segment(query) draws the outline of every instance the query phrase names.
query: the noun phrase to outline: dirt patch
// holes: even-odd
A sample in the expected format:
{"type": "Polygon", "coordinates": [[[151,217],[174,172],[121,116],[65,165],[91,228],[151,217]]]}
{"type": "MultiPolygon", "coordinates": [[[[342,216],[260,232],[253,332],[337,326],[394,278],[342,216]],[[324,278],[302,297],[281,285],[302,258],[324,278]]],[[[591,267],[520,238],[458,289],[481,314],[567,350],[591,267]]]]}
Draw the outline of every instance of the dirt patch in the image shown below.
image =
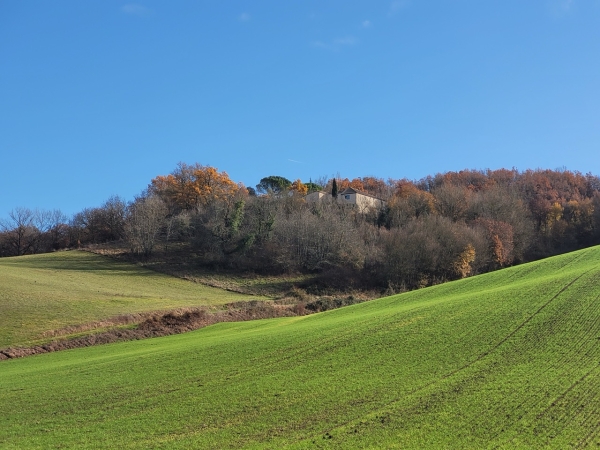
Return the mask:
{"type": "MultiPolygon", "coordinates": [[[[304,309],[294,305],[279,305],[262,301],[250,301],[233,303],[226,305],[227,309],[222,311],[210,312],[203,308],[180,310],[159,314],[121,316],[117,321],[98,322],[97,324],[129,324],[138,320],[138,324],[135,328],[123,329],[117,328],[102,332],[70,339],[59,339],[45,344],[28,347],[14,347],[0,350],[0,360],[4,360],[57,351],[110,343],[171,335],[191,331],[220,322],[232,322],[281,317],[295,316],[304,313],[304,309]]],[[[91,329],[91,324],[47,333],[54,336],[84,329],[91,329]]]]}
{"type": "Polygon", "coordinates": [[[94,332],[97,330],[141,323],[144,320],[154,316],[157,312],[152,312],[148,313],[140,313],[126,314],[112,317],[104,320],[69,326],[55,330],[44,331],[40,336],[42,339],[53,338],[59,338],[76,334],[83,334],[89,332],[94,332]]]}

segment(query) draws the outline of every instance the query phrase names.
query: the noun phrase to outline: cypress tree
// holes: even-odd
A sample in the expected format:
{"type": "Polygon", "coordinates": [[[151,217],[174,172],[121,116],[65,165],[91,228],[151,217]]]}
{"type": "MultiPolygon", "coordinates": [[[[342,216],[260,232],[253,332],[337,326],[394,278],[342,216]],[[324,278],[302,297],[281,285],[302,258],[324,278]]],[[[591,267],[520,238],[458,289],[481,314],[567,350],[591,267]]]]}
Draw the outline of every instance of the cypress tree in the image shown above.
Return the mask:
{"type": "Polygon", "coordinates": [[[333,179],[332,188],[332,195],[335,199],[337,197],[338,191],[337,183],[335,178],[333,179]]]}

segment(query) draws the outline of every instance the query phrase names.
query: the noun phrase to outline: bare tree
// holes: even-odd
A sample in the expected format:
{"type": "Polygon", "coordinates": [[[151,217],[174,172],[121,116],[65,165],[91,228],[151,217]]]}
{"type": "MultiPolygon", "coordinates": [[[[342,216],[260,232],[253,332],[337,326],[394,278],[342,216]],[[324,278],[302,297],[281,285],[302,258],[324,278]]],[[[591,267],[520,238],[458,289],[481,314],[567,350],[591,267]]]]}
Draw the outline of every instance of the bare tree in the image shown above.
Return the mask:
{"type": "Polygon", "coordinates": [[[34,252],[44,252],[58,249],[67,245],[68,228],[66,215],[56,208],[55,210],[36,210],[34,213],[34,218],[33,222],[40,234],[39,238],[36,242],[34,252]]]}
{"type": "Polygon", "coordinates": [[[467,215],[471,193],[467,188],[461,186],[449,184],[443,184],[441,187],[437,188],[432,192],[435,198],[435,206],[439,214],[450,219],[455,222],[465,219],[467,215]]]}
{"type": "Polygon", "coordinates": [[[34,225],[36,217],[36,212],[28,208],[18,207],[9,212],[8,219],[0,221],[0,229],[4,232],[5,242],[11,253],[18,256],[28,253],[33,251],[40,234],[38,229],[34,225]]]}
{"type": "Polygon", "coordinates": [[[103,219],[106,237],[109,240],[117,240],[124,237],[124,231],[126,212],[127,207],[125,201],[118,196],[111,196],[100,208],[103,212],[103,219]]]}
{"type": "Polygon", "coordinates": [[[417,288],[447,280],[463,277],[469,274],[478,272],[478,268],[487,263],[488,253],[486,240],[479,230],[471,229],[465,223],[453,222],[449,218],[431,215],[411,220],[405,227],[382,231],[382,274],[385,278],[385,282],[396,287],[417,288]]]}
{"type": "Polygon", "coordinates": [[[73,219],[71,223],[72,231],[75,236],[74,240],[81,244],[90,243],[100,243],[122,239],[124,236],[124,231],[126,211],[126,205],[123,199],[117,196],[111,196],[101,207],[91,208],[86,208],[74,215],[73,219]]]}
{"type": "Polygon", "coordinates": [[[323,203],[320,209],[310,210],[306,208],[296,210],[279,218],[275,224],[274,231],[274,236],[279,244],[279,260],[282,267],[289,268],[298,268],[308,270],[319,270],[339,266],[359,268],[363,266],[365,255],[365,243],[360,234],[359,224],[349,216],[350,209],[335,203],[323,203]]]}
{"type": "Polygon", "coordinates": [[[149,196],[136,199],[128,208],[125,226],[125,234],[130,244],[133,253],[147,257],[151,254],[159,234],[164,223],[167,212],[167,208],[164,202],[156,196],[149,196]]]}

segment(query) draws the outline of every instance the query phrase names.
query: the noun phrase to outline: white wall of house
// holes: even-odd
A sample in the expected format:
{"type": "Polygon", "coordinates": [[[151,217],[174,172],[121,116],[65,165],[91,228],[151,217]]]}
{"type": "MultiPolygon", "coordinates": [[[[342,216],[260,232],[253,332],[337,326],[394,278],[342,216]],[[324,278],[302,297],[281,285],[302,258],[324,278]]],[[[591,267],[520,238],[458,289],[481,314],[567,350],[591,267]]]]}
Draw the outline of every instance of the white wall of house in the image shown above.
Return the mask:
{"type": "MultiPolygon", "coordinates": [[[[337,195],[337,202],[345,204],[356,205],[360,212],[365,213],[371,208],[379,209],[386,205],[384,201],[380,199],[354,191],[347,191],[345,190],[337,195]]],[[[304,197],[307,202],[317,202],[324,198],[331,198],[331,194],[324,191],[317,191],[309,194],[304,197]]]]}
{"type": "Polygon", "coordinates": [[[329,195],[329,196],[331,195],[324,191],[315,191],[305,196],[305,200],[308,202],[316,202],[329,195]]]}
{"type": "Polygon", "coordinates": [[[374,208],[378,209],[383,207],[385,203],[384,201],[368,195],[365,195],[359,192],[349,192],[343,191],[338,194],[338,202],[349,204],[356,205],[360,212],[367,212],[370,208],[374,208]]]}

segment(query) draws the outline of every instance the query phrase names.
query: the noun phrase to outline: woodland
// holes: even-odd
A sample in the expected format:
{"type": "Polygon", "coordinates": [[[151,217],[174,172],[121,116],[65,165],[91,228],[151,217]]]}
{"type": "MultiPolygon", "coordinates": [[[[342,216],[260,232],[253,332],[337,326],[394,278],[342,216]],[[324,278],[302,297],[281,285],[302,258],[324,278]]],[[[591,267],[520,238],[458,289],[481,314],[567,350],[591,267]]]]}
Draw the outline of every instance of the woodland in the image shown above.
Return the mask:
{"type": "Polygon", "coordinates": [[[0,256],[4,257],[107,245],[117,246],[130,259],[145,263],[160,259],[213,271],[270,275],[307,273],[315,275],[326,285],[339,288],[370,289],[392,292],[410,290],[491,271],[594,245],[600,244],[600,180],[598,176],[565,170],[467,170],[438,174],[418,180],[384,179],[370,176],[351,179],[336,177],[306,182],[289,180],[280,176],[265,176],[253,189],[231,180],[227,173],[210,166],[180,163],[170,174],[156,176],[139,196],[129,202],[117,196],[110,197],[102,206],[86,208],[69,218],[59,210],[47,211],[16,207],[0,223],[0,256]],[[383,200],[385,206],[364,212],[336,200],[336,194],[348,187],[383,200]],[[306,194],[318,190],[327,193],[320,201],[306,202],[306,194]]]}

